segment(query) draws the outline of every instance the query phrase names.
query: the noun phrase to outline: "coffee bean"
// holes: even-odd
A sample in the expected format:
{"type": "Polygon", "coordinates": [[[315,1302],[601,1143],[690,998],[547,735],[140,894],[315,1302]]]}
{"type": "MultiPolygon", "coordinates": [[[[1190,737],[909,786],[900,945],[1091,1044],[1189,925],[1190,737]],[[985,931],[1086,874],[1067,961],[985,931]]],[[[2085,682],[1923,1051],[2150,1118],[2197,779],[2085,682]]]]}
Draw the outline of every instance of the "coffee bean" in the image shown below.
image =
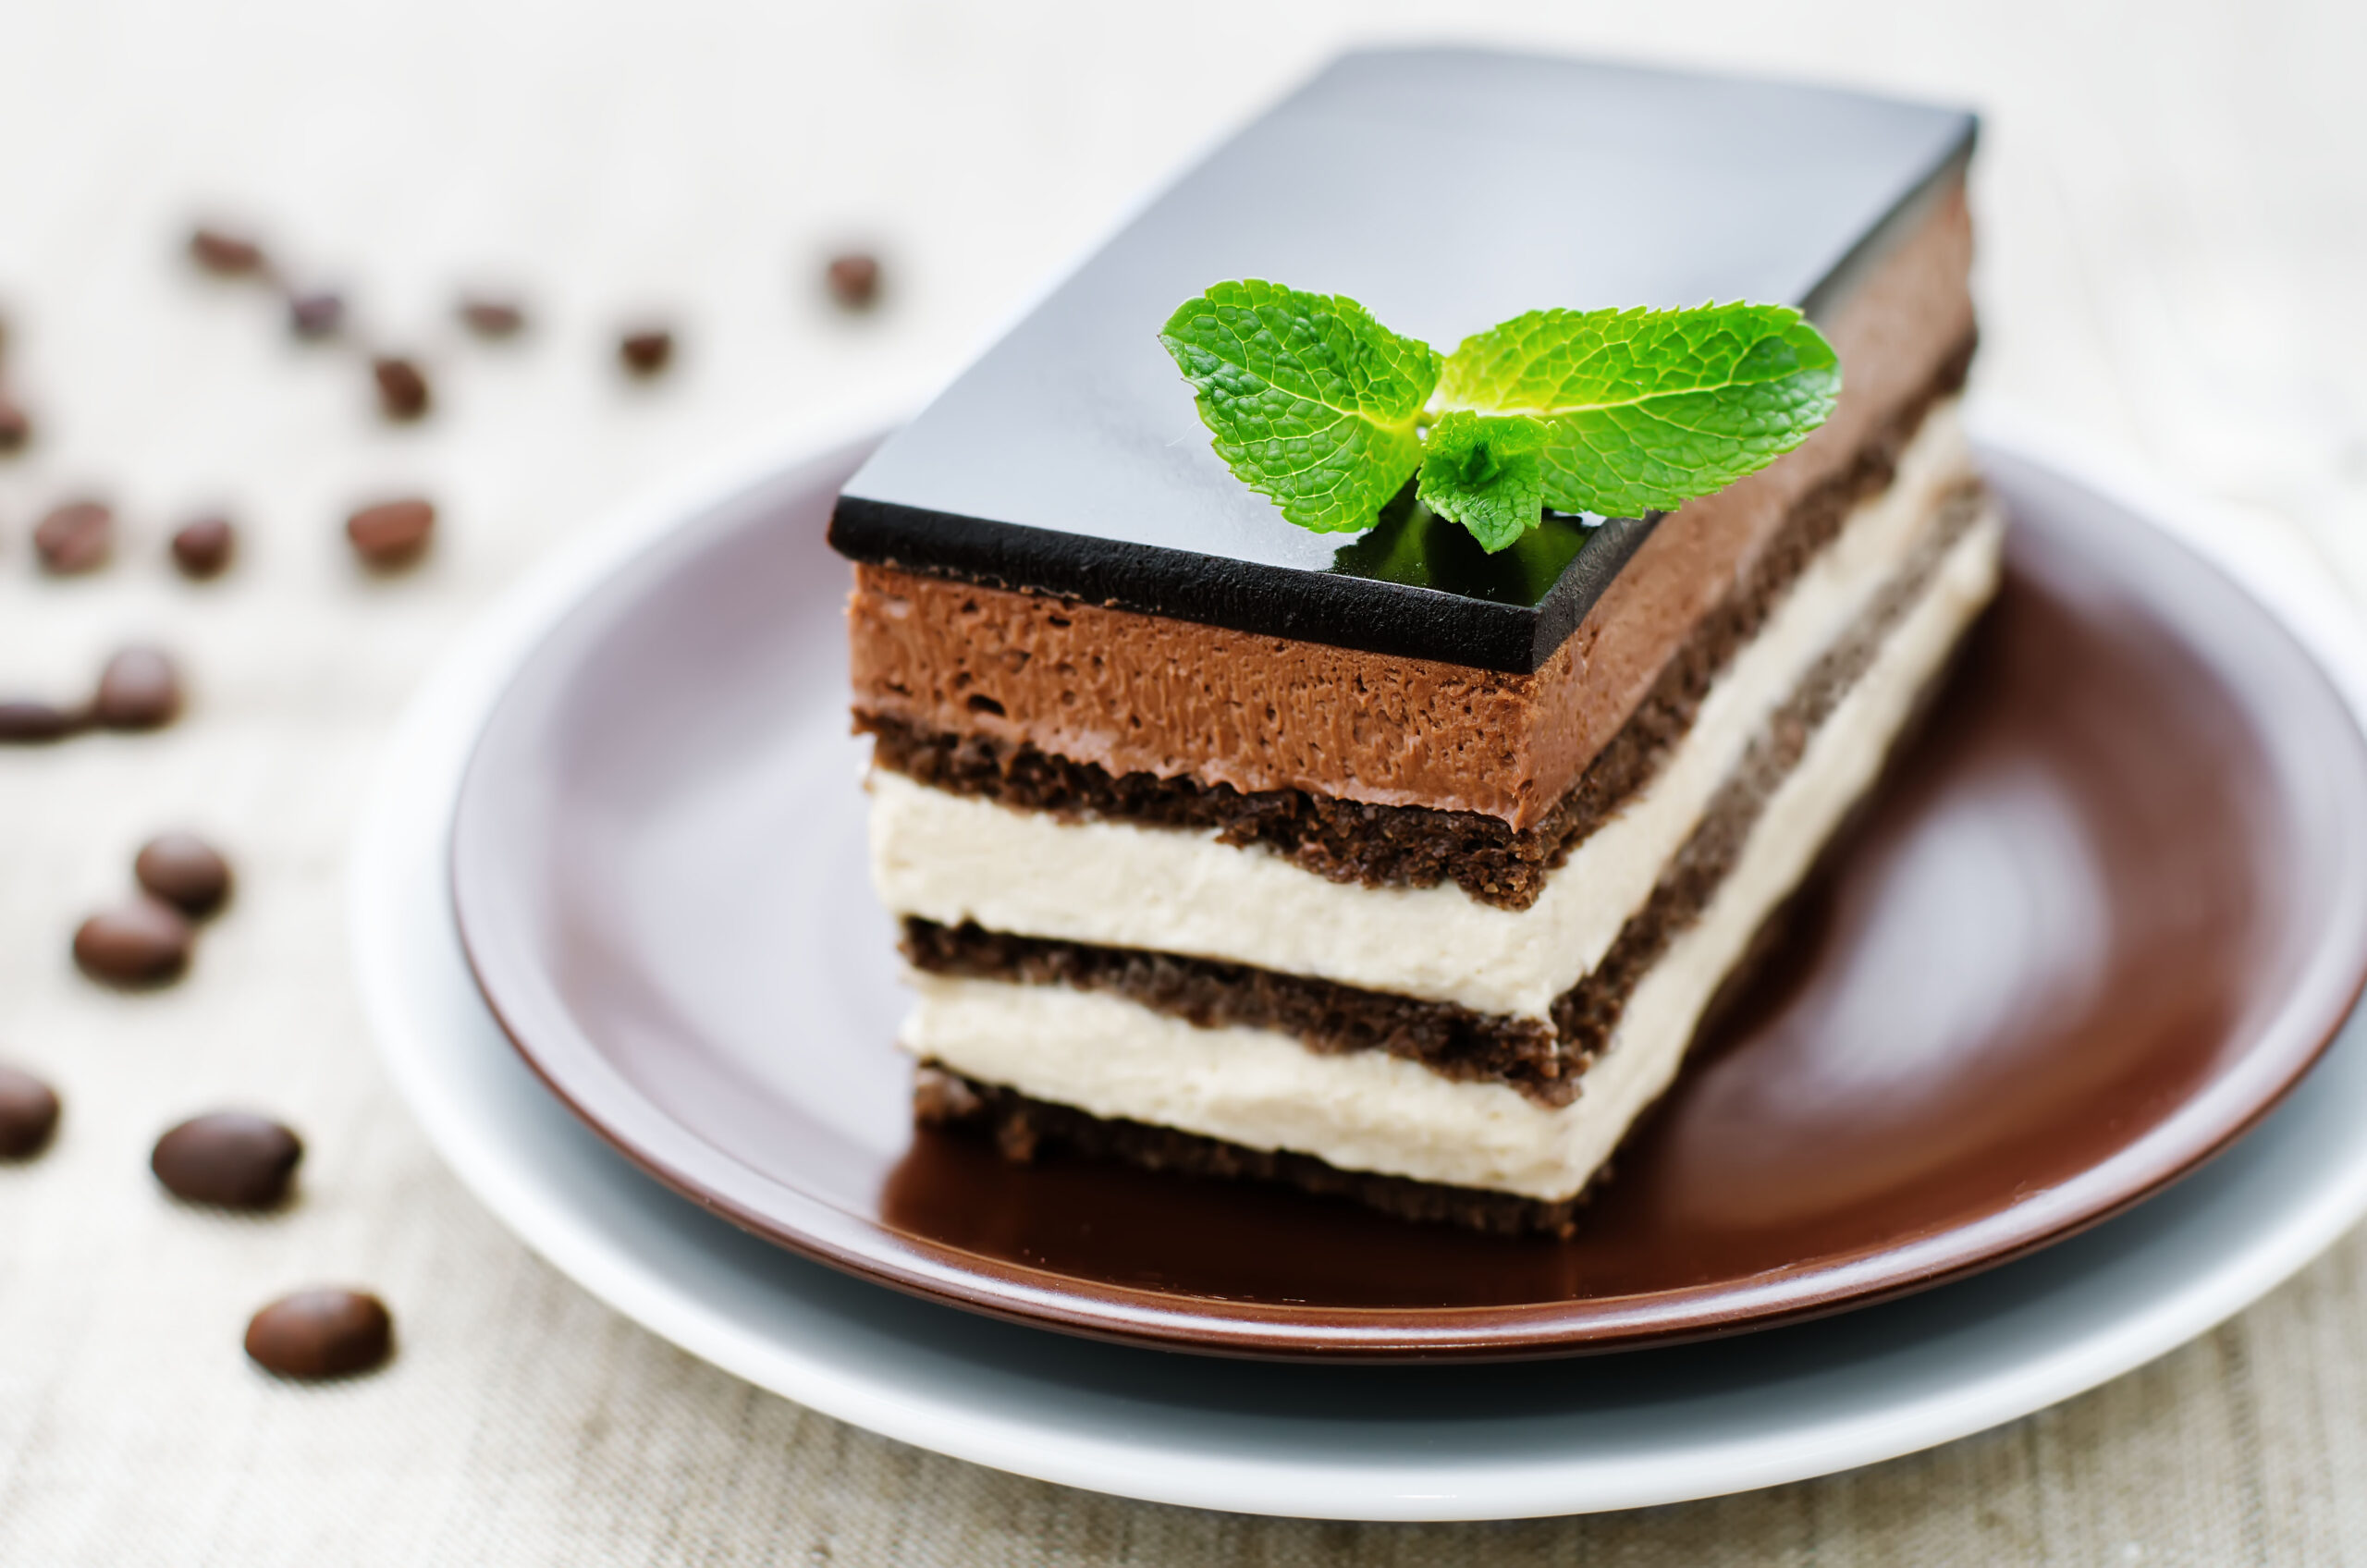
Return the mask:
{"type": "Polygon", "coordinates": [[[40,743],[59,741],[81,730],[91,721],[88,710],[68,709],[33,700],[0,701],[0,743],[40,743]]]}
{"type": "Polygon", "coordinates": [[[458,308],[460,318],[471,332],[483,338],[502,339],[514,337],[523,330],[527,321],[522,306],[509,299],[473,295],[462,297],[458,308]]]}
{"type": "Polygon", "coordinates": [[[317,290],[295,293],[288,300],[289,329],[300,338],[316,340],[334,337],[341,330],[346,307],[340,295],[331,291],[317,290]]]}
{"type": "Polygon", "coordinates": [[[865,310],[876,302],[879,288],[881,273],[880,263],[875,256],[862,252],[846,252],[832,258],[827,265],[825,276],[828,288],[834,300],[842,307],[851,310],[865,310]]]}
{"type": "Polygon", "coordinates": [[[0,1160],[26,1159],[41,1152],[50,1142],[60,1117],[60,1101],[48,1084],[22,1071],[0,1063],[0,1160]]]}
{"type": "Polygon", "coordinates": [[[32,434],[31,419],[22,407],[4,393],[0,393],[0,454],[10,454],[20,450],[29,444],[32,434]]]}
{"type": "Polygon", "coordinates": [[[227,899],[233,879],[227,861],[204,839],[184,830],[157,835],[138,851],[133,872],[141,888],[194,918],[203,918],[216,912],[227,899]]]}
{"type": "Polygon", "coordinates": [[[93,705],[93,718],[101,728],[117,730],[145,730],[164,727],[179,715],[183,698],[180,678],[173,659],[157,648],[137,645],[119,650],[103,668],[93,705]]]}
{"type": "Polygon", "coordinates": [[[246,276],[264,272],[267,261],[260,245],[248,238],[217,228],[202,227],[194,230],[189,239],[189,252],[197,264],[207,271],[222,276],[246,276]]]}
{"type": "Polygon", "coordinates": [[[397,570],[411,564],[424,552],[431,541],[436,516],[434,505],[422,497],[407,497],[377,504],[354,512],[348,520],[347,531],[351,545],[370,569],[382,571],[397,570]]]}
{"type": "Polygon", "coordinates": [[[142,897],[87,918],[74,934],[73,953],[78,965],[93,980],[122,987],[154,986],[178,978],[188,966],[194,939],[194,928],[178,911],[153,899],[142,897]]]}
{"type": "Polygon", "coordinates": [[[170,1129],[156,1142],[152,1156],[152,1169],[162,1184],[175,1195],[190,1202],[237,1209],[258,1210],[276,1207],[287,1198],[304,1147],[296,1133],[276,1121],[244,1111],[219,1111],[195,1117],[170,1129]]]}
{"type": "Polygon", "coordinates": [[[627,332],[620,337],[618,347],[619,356],[624,367],[633,374],[644,377],[654,376],[663,372],[669,364],[674,351],[674,340],[670,331],[659,328],[644,328],[627,332]]]}
{"type": "Polygon", "coordinates": [[[170,544],[171,554],[181,573],[192,579],[203,580],[217,576],[227,568],[235,552],[236,533],[231,521],[221,516],[207,516],[188,522],[173,534],[170,544]]]}
{"type": "Polygon", "coordinates": [[[382,356],[374,360],[373,366],[382,415],[396,422],[412,422],[425,416],[432,406],[432,392],[423,370],[410,359],[394,356],[382,356]]]}
{"type": "Polygon", "coordinates": [[[55,508],[41,521],[33,533],[33,545],[43,570],[53,575],[75,575],[92,571],[105,564],[112,551],[115,520],[111,508],[92,499],[78,499],[55,508]]]}
{"type": "Polygon", "coordinates": [[[309,1380],[344,1377],[374,1370],[386,1363],[393,1350],[391,1317],[383,1303],[369,1293],[344,1288],[318,1288],[297,1292],[267,1305],[251,1318],[245,1339],[245,1351],[259,1366],[283,1378],[309,1380]]]}

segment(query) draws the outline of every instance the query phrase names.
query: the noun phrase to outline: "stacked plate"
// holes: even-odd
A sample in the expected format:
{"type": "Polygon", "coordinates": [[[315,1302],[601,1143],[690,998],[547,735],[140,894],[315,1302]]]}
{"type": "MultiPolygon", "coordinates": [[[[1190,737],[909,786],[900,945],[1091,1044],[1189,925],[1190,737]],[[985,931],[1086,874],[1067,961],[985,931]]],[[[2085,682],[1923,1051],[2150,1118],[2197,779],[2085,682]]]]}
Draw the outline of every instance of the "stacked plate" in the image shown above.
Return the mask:
{"type": "Polygon", "coordinates": [[[1920,740],[1789,913],[1779,947],[1698,1042],[1704,1059],[1647,1127],[1574,1241],[1512,1243],[1397,1224],[1298,1195],[1058,1164],[1025,1169],[909,1127],[890,931],[864,887],[861,744],[845,734],[840,567],[820,540],[833,494],[867,444],[762,455],[643,508],[515,595],[422,693],[387,761],[356,853],[352,919],[366,1003],[394,1075],[455,1170],[528,1243],[619,1311],[750,1381],[899,1439],[1029,1476],[1218,1509],[1380,1519],[1468,1518],[1635,1506],[1772,1484],[1902,1453],[2030,1412],[2139,1365],[2246,1305],[2367,1213],[2367,1045],[2345,1021],[2367,975],[2367,653],[2340,600],[2308,571],[2085,464],[1992,432],[1983,459],[2016,522],[2007,588],[1920,740]]]}

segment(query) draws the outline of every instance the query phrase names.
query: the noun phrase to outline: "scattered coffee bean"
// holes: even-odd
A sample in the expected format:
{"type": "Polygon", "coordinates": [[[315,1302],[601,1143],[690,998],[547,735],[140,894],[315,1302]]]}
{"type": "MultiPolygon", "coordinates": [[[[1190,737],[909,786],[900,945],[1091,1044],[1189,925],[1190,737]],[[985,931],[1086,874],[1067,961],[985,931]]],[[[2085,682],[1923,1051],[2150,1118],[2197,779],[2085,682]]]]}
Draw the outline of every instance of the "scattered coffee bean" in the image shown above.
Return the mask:
{"type": "Polygon", "coordinates": [[[178,978],[187,968],[194,939],[194,928],[178,911],[153,899],[142,897],[89,917],[78,929],[73,939],[73,956],[83,972],[96,981],[122,987],[154,986],[178,978]]]}
{"type": "Polygon", "coordinates": [[[376,571],[395,570],[409,565],[424,552],[432,538],[435,519],[435,507],[424,498],[408,497],[377,504],[354,512],[348,520],[347,532],[351,545],[366,565],[376,571]]]}
{"type": "Polygon", "coordinates": [[[341,1288],[320,1288],[297,1292],[267,1305],[251,1318],[245,1339],[245,1351],[260,1366],[283,1378],[309,1380],[344,1377],[374,1370],[386,1363],[393,1350],[391,1317],[381,1300],[365,1292],[341,1288]]]}
{"type": "Polygon", "coordinates": [[[191,917],[202,919],[216,912],[227,901],[233,877],[227,860],[202,838],[185,831],[170,831],[153,838],[139,851],[134,863],[134,876],[143,890],[191,917]]]}
{"type": "Polygon", "coordinates": [[[76,575],[90,572],[104,565],[112,552],[115,521],[111,508],[94,500],[81,499],[64,504],[51,510],[35,528],[32,543],[43,570],[53,575],[76,575]]]}
{"type": "Polygon", "coordinates": [[[841,307],[851,310],[865,310],[876,302],[879,288],[881,273],[880,263],[875,256],[862,252],[846,252],[834,257],[827,265],[825,276],[829,292],[841,307]]]}
{"type": "Polygon", "coordinates": [[[292,294],[288,300],[289,328],[298,337],[311,341],[335,337],[344,325],[345,306],[343,299],[334,291],[317,290],[292,294]]]}
{"type": "Polygon", "coordinates": [[[377,388],[381,411],[387,419],[399,422],[415,421],[425,416],[433,404],[430,386],[423,371],[412,360],[395,356],[382,356],[374,360],[373,370],[377,388]]]}
{"type": "Polygon", "coordinates": [[[287,1198],[304,1147],[296,1133],[276,1121],[246,1111],[220,1111],[195,1117],[166,1132],[153,1147],[151,1166],[159,1182],[172,1194],[187,1201],[237,1209],[260,1210],[276,1207],[287,1198]]]}
{"type": "Polygon", "coordinates": [[[26,1159],[39,1153],[49,1144],[60,1117],[60,1101],[48,1084],[22,1071],[0,1063],[0,1160],[26,1159]]]}
{"type": "Polygon", "coordinates": [[[158,648],[137,645],[119,650],[104,667],[92,707],[92,718],[102,728],[117,730],[146,730],[164,727],[179,715],[183,698],[180,677],[173,659],[158,648]]]}
{"type": "Polygon", "coordinates": [[[60,741],[82,729],[90,721],[89,711],[62,708],[47,703],[31,700],[0,701],[0,743],[41,743],[60,741]]]}
{"type": "Polygon", "coordinates": [[[629,331],[620,337],[618,347],[619,356],[624,367],[632,374],[644,377],[654,376],[665,371],[670,362],[674,349],[674,340],[670,332],[657,327],[629,331]]]}
{"type": "Polygon", "coordinates": [[[248,238],[220,229],[202,226],[191,233],[189,242],[190,254],[199,266],[211,273],[224,276],[247,276],[264,273],[267,263],[261,246],[248,238]]]}
{"type": "Polygon", "coordinates": [[[217,576],[228,567],[235,550],[235,530],[228,519],[219,516],[208,516],[188,522],[173,534],[170,544],[171,554],[180,572],[192,579],[204,580],[217,576]]]}
{"type": "Polygon", "coordinates": [[[476,336],[489,339],[504,339],[517,336],[526,325],[526,318],[522,306],[511,300],[488,296],[463,296],[458,307],[459,316],[466,327],[476,336]]]}

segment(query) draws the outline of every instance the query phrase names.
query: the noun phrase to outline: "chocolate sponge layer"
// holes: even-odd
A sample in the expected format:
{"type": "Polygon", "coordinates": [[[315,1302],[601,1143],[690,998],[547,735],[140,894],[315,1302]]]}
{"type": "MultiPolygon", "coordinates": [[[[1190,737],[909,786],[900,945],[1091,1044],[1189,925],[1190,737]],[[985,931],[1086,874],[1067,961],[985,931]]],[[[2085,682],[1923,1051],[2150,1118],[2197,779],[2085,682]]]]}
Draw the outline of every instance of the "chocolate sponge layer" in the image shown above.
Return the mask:
{"type": "MultiPolygon", "coordinates": [[[[1402,1219],[1453,1224],[1491,1233],[1569,1235],[1587,1194],[1559,1203],[1342,1169],[1312,1157],[1287,1151],[1260,1150],[1143,1122],[1100,1118],[924,1063],[917,1071],[914,1094],[915,1121],[926,1126],[990,1137],[1005,1158],[1023,1164],[1060,1153],[1124,1161],[1140,1167],[1204,1178],[1279,1182],[1318,1194],[1343,1197],[1402,1219]]],[[[1610,1173],[1607,1167],[1596,1173],[1598,1182],[1610,1173]]]]}
{"type": "Polygon", "coordinates": [[[1294,1036],[1311,1049],[1326,1053],[1378,1049],[1420,1062],[1450,1079],[1510,1083],[1546,1104],[1566,1103],[1576,1081],[1553,1031],[1539,1021],[1483,1014],[1456,1005],[1354,988],[1325,980],[1208,960],[987,931],[972,923],[951,927],[908,916],[901,948],[915,969],[947,975],[1105,991],[1202,1027],[1250,1026],[1294,1036]]]}

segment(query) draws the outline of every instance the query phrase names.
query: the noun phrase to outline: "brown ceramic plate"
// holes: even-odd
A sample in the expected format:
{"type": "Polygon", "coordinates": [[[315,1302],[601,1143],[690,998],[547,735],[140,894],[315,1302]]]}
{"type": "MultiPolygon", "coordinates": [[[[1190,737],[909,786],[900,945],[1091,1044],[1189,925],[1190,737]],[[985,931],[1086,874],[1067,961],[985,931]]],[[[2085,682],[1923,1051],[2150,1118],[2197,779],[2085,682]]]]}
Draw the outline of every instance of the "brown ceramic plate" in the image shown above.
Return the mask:
{"type": "Polygon", "coordinates": [[[1753,979],[1725,998],[1678,1087],[1639,1130],[1575,1239],[1512,1242],[1399,1223],[1303,1195],[1064,1162],[1013,1169],[979,1145],[910,1130],[890,926],[865,884],[860,743],[846,736],[840,606],[847,573],[820,537],[832,490],[861,452],[822,458],[693,520],[576,606],[524,660],[478,741],[453,828],[458,920],[480,986],[525,1059],[583,1120],[658,1179],[761,1235],[867,1278],[956,1305],[1060,1329],[1198,1351],[1308,1357],[1517,1356],[1602,1349],[1765,1326],[1929,1286],[2055,1241],[2147,1196],[2228,1145],[2299,1080],[2348,1012],[2367,969],[2367,748],[2329,680],[2263,608],[2214,568],[2122,507],[2028,459],[1993,449],[1986,461],[2014,519],[2006,583],[1922,734],[1775,929],[1753,979]]]}

